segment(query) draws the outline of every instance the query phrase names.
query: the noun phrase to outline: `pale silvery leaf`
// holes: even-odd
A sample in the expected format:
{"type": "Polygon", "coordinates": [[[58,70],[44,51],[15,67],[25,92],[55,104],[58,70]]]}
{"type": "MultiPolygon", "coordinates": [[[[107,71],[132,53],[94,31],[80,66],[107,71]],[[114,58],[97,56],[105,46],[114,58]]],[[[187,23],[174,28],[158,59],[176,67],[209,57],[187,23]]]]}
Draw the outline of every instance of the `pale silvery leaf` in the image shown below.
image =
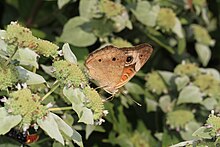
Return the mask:
{"type": "Polygon", "coordinates": [[[178,91],[185,87],[190,81],[189,77],[187,76],[180,76],[182,77],[177,77],[175,80],[175,84],[177,85],[177,89],[178,91]]]}
{"type": "Polygon", "coordinates": [[[203,66],[207,66],[208,63],[211,57],[211,52],[210,48],[206,45],[204,45],[200,43],[196,43],[195,48],[198,55],[199,59],[202,63],[203,66]]]}
{"type": "Polygon", "coordinates": [[[171,101],[171,97],[168,95],[163,95],[165,96],[161,96],[159,100],[159,105],[162,110],[162,111],[166,113],[171,111],[173,108],[173,103],[171,101]]]}
{"type": "Polygon", "coordinates": [[[82,89],[77,88],[73,88],[73,87],[68,88],[66,85],[63,89],[63,93],[67,98],[73,105],[78,104],[76,105],[82,104],[83,104],[83,103],[85,100],[85,96],[81,90],[82,89]]]}
{"type": "Polygon", "coordinates": [[[83,107],[82,112],[81,118],[80,116],[78,123],[79,122],[84,122],[86,124],[92,124],[90,125],[94,124],[93,114],[91,110],[92,109],[89,109],[85,107],[83,107]]]}
{"type": "Polygon", "coordinates": [[[86,135],[86,139],[88,139],[91,133],[95,130],[96,126],[94,125],[86,125],[86,131],[85,129],[86,135]]]}
{"type": "Polygon", "coordinates": [[[37,60],[38,54],[36,53],[32,50],[28,48],[19,48],[16,52],[12,59],[15,60],[19,61],[19,64],[22,65],[28,66],[32,66],[36,68],[40,68],[39,67],[37,60]]]}
{"type": "Polygon", "coordinates": [[[0,135],[3,135],[10,131],[11,129],[20,123],[22,119],[21,115],[9,115],[4,107],[1,107],[0,110],[0,135]]]}
{"type": "Polygon", "coordinates": [[[96,16],[97,16],[97,12],[99,11],[98,4],[98,0],[80,0],[79,9],[80,16],[90,19],[96,16]]]}
{"type": "Polygon", "coordinates": [[[60,9],[72,0],[59,0],[57,2],[59,10],[60,9]]]}
{"type": "Polygon", "coordinates": [[[41,128],[52,138],[56,140],[62,144],[64,145],[64,140],[62,136],[57,123],[54,118],[53,114],[49,112],[47,116],[46,117],[42,119],[38,119],[37,122],[40,127],[41,128]]]}
{"type": "Polygon", "coordinates": [[[67,43],[65,43],[62,48],[62,49],[64,56],[65,60],[69,61],[70,63],[77,64],[77,58],[76,57],[71,50],[69,44],[67,43]]]}
{"type": "Polygon", "coordinates": [[[0,30],[0,39],[4,39],[5,37],[7,32],[4,30],[0,30]]]}
{"type": "Polygon", "coordinates": [[[21,80],[21,81],[26,83],[27,85],[40,84],[44,83],[46,82],[44,78],[41,76],[35,73],[31,72],[20,66],[16,66],[16,68],[19,73],[19,80],[21,80]]]}
{"type": "Polygon", "coordinates": [[[220,80],[220,73],[218,72],[219,71],[213,68],[200,68],[201,72],[212,75],[216,80],[220,80]]]}
{"type": "Polygon", "coordinates": [[[152,6],[151,5],[148,1],[138,1],[136,8],[131,10],[134,14],[138,21],[139,21],[143,24],[147,26],[153,27],[157,24],[156,23],[157,16],[160,10],[160,7],[158,5],[152,6]]]}
{"type": "Polygon", "coordinates": [[[46,66],[42,64],[40,65],[44,72],[51,76],[51,77],[55,77],[53,71],[54,73],[54,67],[52,66],[46,66]]]}
{"type": "Polygon", "coordinates": [[[172,72],[166,71],[158,71],[158,72],[163,79],[166,83],[167,85],[171,85],[171,80],[174,75],[172,72]]]}
{"type": "Polygon", "coordinates": [[[176,21],[175,25],[172,29],[172,30],[179,38],[183,38],[184,37],[183,32],[182,26],[178,18],[176,18],[175,21],[176,21]]]}
{"type": "Polygon", "coordinates": [[[91,110],[86,107],[85,106],[84,101],[85,103],[85,96],[82,91],[78,88],[72,88],[64,87],[63,92],[63,93],[68,99],[72,104],[72,107],[73,109],[77,114],[79,118],[79,122],[84,122],[86,124],[93,124],[94,122],[93,118],[93,114],[91,110]]]}
{"type": "Polygon", "coordinates": [[[4,59],[6,55],[7,56],[8,55],[7,50],[7,45],[4,40],[0,39],[0,55],[4,57],[4,59]]]}
{"type": "Polygon", "coordinates": [[[69,126],[66,122],[61,119],[60,117],[53,113],[51,113],[51,114],[57,123],[59,128],[59,130],[60,130],[64,133],[71,138],[73,138],[71,139],[81,147],[83,146],[82,139],[81,135],[75,130],[69,126]]]}
{"type": "Polygon", "coordinates": [[[146,97],[145,101],[146,99],[147,107],[147,112],[155,112],[157,110],[158,104],[157,102],[151,99],[147,99],[146,97]]]}
{"type": "Polygon", "coordinates": [[[192,135],[193,136],[197,136],[204,139],[212,139],[213,137],[209,130],[211,130],[206,127],[202,127],[204,126],[201,127],[195,131],[192,135]]]}
{"type": "Polygon", "coordinates": [[[89,22],[89,20],[88,19],[83,17],[77,16],[78,17],[71,18],[64,26],[62,34],[60,38],[62,42],[67,42],[75,46],[84,47],[94,44],[96,42],[97,38],[92,31],[88,31],[90,26],[85,26],[83,27],[81,26],[89,22]]]}
{"type": "Polygon", "coordinates": [[[199,88],[195,86],[191,85],[184,87],[180,93],[179,92],[179,96],[178,99],[177,104],[188,103],[201,103],[202,101],[202,93],[201,93],[199,88]]]}

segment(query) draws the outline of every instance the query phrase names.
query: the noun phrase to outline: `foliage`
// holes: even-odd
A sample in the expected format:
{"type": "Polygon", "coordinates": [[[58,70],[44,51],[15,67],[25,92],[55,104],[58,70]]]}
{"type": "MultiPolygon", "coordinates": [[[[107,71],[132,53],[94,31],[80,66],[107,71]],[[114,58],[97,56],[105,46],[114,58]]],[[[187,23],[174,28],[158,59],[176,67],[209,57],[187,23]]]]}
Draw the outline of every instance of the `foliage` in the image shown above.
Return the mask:
{"type": "MultiPolygon", "coordinates": [[[[3,135],[9,136],[13,130],[17,130],[14,138],[19,138],[25,134],[36,134],[40,136],[39,141],[29,144],[35,146],[88,146],[128,146],[132,147],[169,146],[177,147],[182,146],[217,146],[219,142],[219,130],[220,78],[219,69],[220,62],[219,49],[219,31],[218,10],[220,2],[216,0],[209,1],[203,0],[182,0],[178,1],[172,0],[167,1],[159,0],[126,0],[122,1],[114,0],[68,0],[46,1],[39,0],[31,1],[16,0],[14,1],[7,0],[1,1],[0,18],[0,71],[0,92],[1,96],[0,121],[0,142],[4,145],[18,145],[3,135]],[[154,50],[153,54],[143,69],[114,96],[113,100],[100,88],[96,89],[91,82],[83,64],[89,52],[106,44],[112,44],[119,47],[130,46],[146,42],[153,46],[154,50]]],[[[25,139],[19,141],[25,144],[25,139]]]]}

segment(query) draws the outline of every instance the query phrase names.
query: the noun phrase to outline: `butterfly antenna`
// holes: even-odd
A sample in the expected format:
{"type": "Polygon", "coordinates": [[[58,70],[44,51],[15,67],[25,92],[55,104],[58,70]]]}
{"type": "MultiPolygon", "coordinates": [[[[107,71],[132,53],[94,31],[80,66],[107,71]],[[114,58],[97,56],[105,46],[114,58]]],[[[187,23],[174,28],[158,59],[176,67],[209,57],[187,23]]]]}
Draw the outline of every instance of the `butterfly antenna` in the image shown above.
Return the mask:
{"type": "Polygon", "coordinates": [[[142,105],[136,101],[132,98],[131,98],[133,102],[137,104],[137,105],[141,107],[142,105]]]}
{"type": "Polygon", "coordinates": [[[122,91],[122,94],[125,96],[129,96],[129,97],[133,102],[139,106],[143,106],[141,104],[136,101],[130,96],[126,94],[126,93],[122,91]]]}
{"type": "Polygon", "coordinates": [[[114,96],[115,95],[113,95],[109,96],[109,97],[105,99],[105,101],[109,101],[113,100],[114,96]]]}

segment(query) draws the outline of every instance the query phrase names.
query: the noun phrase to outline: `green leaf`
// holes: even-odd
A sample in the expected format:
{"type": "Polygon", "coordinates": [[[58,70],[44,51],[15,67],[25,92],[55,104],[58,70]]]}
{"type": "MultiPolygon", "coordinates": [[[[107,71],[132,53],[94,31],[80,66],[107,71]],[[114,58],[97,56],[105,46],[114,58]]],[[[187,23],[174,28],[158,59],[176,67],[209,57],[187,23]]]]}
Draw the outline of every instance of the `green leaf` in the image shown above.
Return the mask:
{"type": "Polygon", "coordinates": [[[172,111],[174,105],[175,104],[171,102],[171,97],[169,95],[165,95],[161,97],[160,97],[159,101],[159,105],[163,112],[166,112],[164,113],[172,111]]]}
{"type": "Polygon", "coordinates": [[[1,30],[0,28],[0,36],[1,40],[3,37],[4,39],[7,33],[5,30],[1,30]]]}
{"type": "Polygon", "coordinates": [[[201,103],[202,101],[202,94],[199,89],[198,87],[191,85],[188,86],[183,88],[179,95],[178,99],[177,104],[188,103],[201,103]]]}
{"type": "Polygon", "coordinates": [[[69,100],[72,104],[72,107],[73,109],[77,114],[79,118],[79,122],[82,122],[86,124],[94,124],[93,114],[91,110],[87,108],[84,104],[85,100],[85,96],[79,88],[72,88],[64,87],[63,92],[63,93],[69,100]]]}
{"type": "Polygon", "coordinates": [[[217,107],[218,103],[216,99],[214,98],[206,98],[202,103],[206,108],[208,110],[213,110],[215,107],[216,105],[217,107]]]}
{"type": "Polygon", "coordinates": [[[93,114],[91,110],[92,109],[89,109],[83,105],[77,105],[79,104],[75,105],[77,104],[72,104],[72,107],[73,109],[77,114],[79,118],[78,122],[82,122],[86,124],[94,124],[93,114]]]}
{"type": "Polygon", "coordinates": [[[94,123],[93,114],[92,110],[85,107],[84,106],[82,110],[81,108],[81,113],[80,111],[81,114],[79,118],[79,121],[77,122],[82,122],[86,124],[90,124],[93,125],[94,123]]]}
{"type": "Polygon", "coordinates": [[[1,107],[0,110],[0,135],[4,135],[8,132],[14,127],[20,123],[22,119],[21,115],[9,115],[4,107],[1,107]]]}
{"type": "Polygon", "coordinates": [[[52,147],[62,147],[64,146],[60,143],[56,141],[54,141],[52,147]]]}
{"type": "Polygon", "coordinates": [[[184,141],[170,146],[168,147],[186,147],[194,144],[195,142],[196,144],[196,140],[190,140],[188,141],[184,141]]]}
{"type": "Polygon", "coordinates": [[[30,28],[31,31],[33,35],[34,36],[38,38],[44,39],[45,37],[46,39],[46,34],[47,36],[46,32],[42,31],[44,30],[40,30],[36,28],[31,27],[33,28],[30,28]]]}
{"type": "Polygon", "coordinates": [[[172,111],[168,113],[167,114],[166,123],[169,124],[172,129],[177,128],[177,129],[184,128],[185,128],[186,124],[194,120],[194,113],[193,115],[192,111],[186,110],[179,110],[181,109],[173,111],[172,111]]]}
{"type": "Polygon", "coordinates": [[[182,30],[183,32],[182,26],[178,18],[176,18],[175,21],[175,25],[172,29],[172,30],[178,37],[179,38],[184,38],[183,34],[182,30]]]}
{"type": "Polygon", "coordinates": [[[80,61],[83,62],[84,65],[84,62],[87,57],[89,53],[88,49],[84,47],[79,48],[81,47],[74,47],[73,45],[72,50],[74,54],[74,56],[75,54],[78,60],[79,63],[80,61]]]}
{"type": "Polygon", "coordinates": [[[207,66],[208,63],[211,57],[211,53],[210,49],[207,45],[199,44],[201,43],[196,43],[195,48],[198,55],[199,59],[201,62],[203,66],[207,66]]]}
{"type": "Polygon", "coordinates": [[[21,65],[28,66],[32,66],[38,69],[39,67],[37,60],[38,54],[36,53],[32,50],[28,48],[19,48],[16,52],[12,59],[15,60],[19,61],[20,66],[21,65]]]}
{"type": "Polygon", "coordinates": [[[128,121],[124,113],[124,108],[121,104],[121,106],[117,107],[117,111],[118,113],[117,118],[118,116],[118,121],[117,126],[118,124],[118,128],[119,129],[115,130],[121,133],[128,133],[129,127],[130,129],[130,124],[126,122],[128,122],[128,121]]]}
{"type": "Polygon", "coordinates": [[[220,75],[219,71],[213,68],[200,68],[201,72],[205,72],[204,73],[212,75],[216,80],[220,80],[220,75]]]}
{"type": "Polygon", "coordinates": [[[40,65],[44,72],[51,76],[51,77],[55,77],[53,71],[54,73],[54,67],[52,66],[46,66],[42,64],[40,65]]]}
{"type": "Polygon", "coordinates": [[[59,9],[60,9],[72,0],[58,0],[57,3],[59,9]]]}
{"type": "Polygon", "coordinates": [[[144,89],[139,85],[135,83],[129,82],[125,85],[125,87],[130,93],[140,95],[140,94],[144,94],[144,89]]]}
{"type": "Polygon", "coordinates": [[[64,144],[64,140],[59,130],[59,127],[57,123],[54,118],[53,114],[49,112],[47,116],[46,117],[42,119],[38,119],[37,122],[41,129],[42,129],[52,138],[56,140],[62,144],[63,146],[64,144]]]}
{"type": "Polygon", "coordinates": [[[192,136],[193,132],[197,130],[200,126],[200,124],[194,121],[187,123],[184,130],[181,130],[180,133],[181,137],[185,140],[190,140],[198,138],[199,137],[192,136]]]}
{"type": "Polygon", "coordinates": [[[98,0],[88,0],[90,1],[86,0],[80,0],[79,9],[80,16],[90,19],[97,15],[98,9],[97,4],[98,6],[98,0]]]}
{"type": "Polygon", "coordinates": [[[184,76],[178,77],[175,79],[175,83],[177,86],[177,90],[179,91],[187,85],[190,81],[189,77],[185,75],[184,76]]]}
{"type": "Polygon", "coordinates": [[[96,126],[94,125],[86,125],[86,130],[85,128],[86,135],[86,139],[88,139],[92,132],[95,130],[96,126]]]}
{"type": "Polygon", "coordinates": [[[179,136],[174,133],[175,132],[170,132],[165,128],[163,129],[162,142],[162,147],[170,147],[170,145],[174,144],[179,142],[181,140],[177,137],[179,136]]]}
{"type": "Polygon", "coordinates": [[[117,15],[117,16],[111,18],[115,23],[115,30],[113,31],[118,32],[122,31],[125,27],[126,27],[130,29],[131,31],[132,27],[132,24],[130,20],[129,21],[129,16],[127,12],[128,11],[124,11],[121,15],[117,15]]]}
{"type": "Polygon", "coordinates": [[[137,19],[139,21],[143,24],[150,27],[154,27],[156,24],[157,15],[158,15],[160,9],[159,5],[151,6],[149,2],[147,1],[138,1],[137,5],[135,9],[131,9],[131,10],[137,19]]]}
{"type": "Polygon", "coordinates": [[[62,35],[61,34],[61,39],[63,42],[67,42],[75,46],[83,47],[91,45],[95,43],[97,39],[97,37],[90,31],[92,31],[91,26],[86,25],[84,24],[89,23],[89,20],[85,18],[77,16],[71,19],[65,24],[62,35]]]}
{"type": "Polygon", "coordinates": [[[184,37],[182,38],[177,38],[178,40],[178,53],[179,55],[183,54],[186,49],[186,41],[184,37]]]}
{"type": "Polygon", "coordinates": [[[201,127],[193,133],[192,136],[196,136],[204,139],[212,139],[212,136],[210,135],[211,133],[210,132],[211,130],[205,127],[201,127]]]}
{"type": "Polygon", "coordinates": [[[0,138],[0,146],[3,147],[20,147],[21,145],[21,143],[20,143],[11,137],[7,137],[5,134],[3,137],[3,134],[0,138]]]}
{"type": "Polygon", "coordinates": [[[63,89],[63,93],[72,104],[79,105],[83,105],[83,103],[85,100],[85,96],[82,91],[78,88],[74,88],[72,87],[68,88],[66,85],[63,89]]]}
{"type": "Polygon", "coordinates": [[[155,101],[150,99],[146,99],[147,107],[147,112],[155,112],[157,109],[158,103],[155,101]]]}
{"type": "Polygon", "coordinates": [[[192,24],[191,26],[194,34],[194,38],[195,38],[197,42],[208,46],[214,46],[215,42],[216,41],[212,39],[207,29],[208,28],[205,28],[198,24],[192,24]]]}
{"type": "Polygon", "coordinates": [[[8,45],[6,44],[4,40],[0,39],[0,56],[3,57],[1,56],[6,57],[8,55],[7,50],[8,45]]]}
{"type": "Polygon", "coordinates": [[[20,66],[17,66],[16,69],[18,70],[19,74],[19,80],[21,80],[21,81],[26,83],[28,85],[41,84],[46,82],[44,78],[41,76],[35,73],[31,72],[20,66]]]}
{"type": "Polygon", "coordinates": [[[67,43],[65,43],[62,48],[62,49],[64,56],[65,60],[69,61],[70,63],[77,64],[77,58],[76,57],[71,50],[69,44],[67,43]]]}
{"type": "Polygon", "coordinates": [[[60,117],[53,113],[50,113],[53,117],[57,124],[59,128],[59,130],[60,130],[68,136],[71,137],[74,142],[81,147],[83,147],[82,138],[80,134],[75,130],[73,129],[60,118],[60,117]]]}
{"type": "Polygon", "coordinates": [[[171,85],[171,80],[174,74],[172,72],[164,71],[158,71],[159,74],[163,79],[166,83],[167,85],[171,85]]]}
{"type": "Polygon", "coordinates": [[[84,28],[90,28],[91,26],[91,30],[92,28],[94,34],[97,36],[101,38],[106,37],[112,34],[113,30],[114,30],[113,21],[104,19],[94,19],[92,20],[88,23],[85,25],[84,24],[84,28]],[[104,26],[106,27],[103,27],[104,26]]]}

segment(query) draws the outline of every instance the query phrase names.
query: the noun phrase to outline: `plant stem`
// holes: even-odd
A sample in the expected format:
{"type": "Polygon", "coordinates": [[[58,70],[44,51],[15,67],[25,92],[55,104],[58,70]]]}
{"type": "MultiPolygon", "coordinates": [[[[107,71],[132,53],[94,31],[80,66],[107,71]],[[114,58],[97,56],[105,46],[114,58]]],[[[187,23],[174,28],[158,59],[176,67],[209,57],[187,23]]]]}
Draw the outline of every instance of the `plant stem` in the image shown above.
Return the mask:
{"type": "Polygon", "coordinates": [[[68,110],[72,110],[72,107],[70,106],[68,107],[63,107],[59,108],[61,107],[53,108],[49,108],[49,111],[57,111],[68,110]]]}
{"type": "Polygon", "coordinates": [[[47,94],[42,97],[42,101],[44,101],[58,86],[59,88],[60,82],[56,81],[55,82],[53,86],[47,94]]]}
{"type": "Polygon", "coordinates": [[[36,67],[33,67],[32,72],[35,73],[36,73],[36,67]]]}
{"type": "Polygon", "coordinates": [[[174,54],[175,53],[173,49],[169,46],[163,43],[155,37],[152,35],[148,33],[145,33],[147,36],[159,45],[164,48],[172,54],[174,54]]]}
{"type": "Polygon", "coordinates": [[[6,66],[7,66],[13,57],[16,53],[18,49],[17,45],[14,52],[11,56],[10,56],[4,64],[6,66]]]}

